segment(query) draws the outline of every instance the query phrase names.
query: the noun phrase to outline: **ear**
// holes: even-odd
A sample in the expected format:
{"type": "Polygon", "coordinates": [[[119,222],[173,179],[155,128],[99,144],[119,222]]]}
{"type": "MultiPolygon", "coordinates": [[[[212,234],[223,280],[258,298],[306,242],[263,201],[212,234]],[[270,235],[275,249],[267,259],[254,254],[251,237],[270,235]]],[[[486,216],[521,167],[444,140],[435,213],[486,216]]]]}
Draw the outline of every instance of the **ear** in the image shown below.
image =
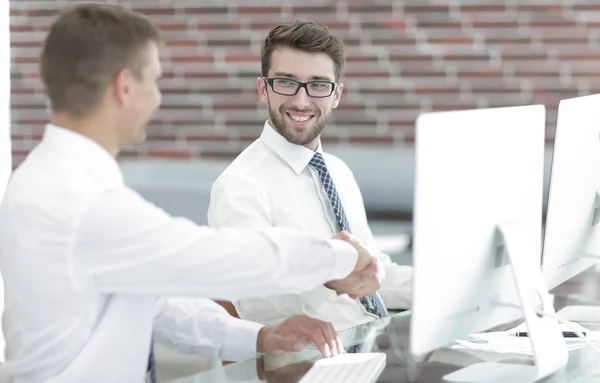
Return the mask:
{"type": "Polygon", "coordinates": [[[332,107],[333,109],[337,108],[338,105],[340,101],[342,93],[343,93],[344,85],[343,83],[338,83],[338,84],[334,92],[333,99],[333,103],[332,107]]]}
{"type": "Polygon", "coordinates": [[[125,68],[117,72],[114,78],[113,83],[113,93],[115,98],[120,105],[125,106],[129,104],[132,96],[133,88],[133,84],[135,80],[132,72],[129,69],[125,68]]]}
{"type": "Polygon", "coordinates": [[[260,100],[264,103],[268,103],[268,97],[267,93],[268,89],[268,86],[266,82],[263,77],[258,77],[256,80],[256,84],[258,93],[260,100]]]}

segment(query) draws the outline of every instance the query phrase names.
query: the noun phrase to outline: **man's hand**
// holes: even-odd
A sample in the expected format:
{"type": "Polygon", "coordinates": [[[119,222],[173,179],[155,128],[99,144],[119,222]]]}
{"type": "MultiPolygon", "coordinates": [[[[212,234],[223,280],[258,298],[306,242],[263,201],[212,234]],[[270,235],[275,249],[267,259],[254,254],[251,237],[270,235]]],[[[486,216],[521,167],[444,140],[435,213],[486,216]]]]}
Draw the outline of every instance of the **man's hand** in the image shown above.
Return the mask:
{"type": "Polygon", "coordinates": [[[261,329],[258,335],[257,346],[257,351],[272,354],[287,352],[297,352],[302,350],[307,344],[314,343],[324,357],[331,357],[343,352],[343,348],[340,340],[331,323],[323,321],[303,315],[296,315],[289,318],[277,326],[267,327],[261,329]]]}
{"type": "Polygon", "coordinates": [[[346,231],[340,231],[334,238],[346,241],[356,249],[358,253],[358,259],[355,267],[354,272],[359,271],[363,269],[368,266],[372,262],[374,257],[370,255],[370,253],[353,237],[346,231]]]}
{"type": "Polygon", "coordinates": [[[355,271],[345,278],[341,280],[336,280],[326,283],[325,286],[335,291],[339,294],[347,294],[354,299],[371,295],[381,288],[381,284],[377,274],[378,268],[377,263],[374,259],[367,267],[359,271],[355,271]]]}
{"type": "Polygon", "coordinates": [[[344,240],[354,246],[359,251],[359,260],[354,271],[344,279],[331,281],[324,285],[340,294],[347,294],[354,299],[361,297],[369,296],[376,292],[381,286],[378,276],[378,266],[377,259],[369,254],[367,250],[362,247],[358,241],[345,231],[336,234],[336,238],[344,240]],[[360,267],[367,259],[368,263],[362,267],[360,267]]]}

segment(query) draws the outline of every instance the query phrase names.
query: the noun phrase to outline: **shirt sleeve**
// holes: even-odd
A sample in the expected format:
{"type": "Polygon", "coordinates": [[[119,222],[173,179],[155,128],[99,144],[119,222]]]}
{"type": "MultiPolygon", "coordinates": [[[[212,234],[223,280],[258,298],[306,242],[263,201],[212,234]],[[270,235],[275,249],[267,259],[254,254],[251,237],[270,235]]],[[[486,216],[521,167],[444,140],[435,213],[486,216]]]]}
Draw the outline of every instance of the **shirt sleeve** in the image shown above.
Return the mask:
{"type": "Polygon", "coordinates": [[[208,225],[215,228],[232,227],[248,229],[261,229],[273,227],[271,204],[267,195],[263,189],[257,186],[255,182],[246,178],[237,176],[221,175],[214,184],[211,191],[208,213],[208,225]]]}
{"type": "Polygon", "coordinates": [[[346,242],[332,239],[324,240],[290,228],[276,228],[261,230],[224,229],[219,230],[197,225],[185,218],[175,218],[145,200],[130,188],[123,187],[102,193],[91,201],[80,215],[68,260],[70,266],[68,272],[75,286],[110,293],[137,293],[157,295],[196,295],[211,299],[231,300],[246,297],[267,295],[275,290],[281,292],[299,292],[331,280],[346,277],[355,267],[357,256],[355,249],[346,242]],[[304,254],[319,254],[308,258],[304,254]]]}
{"type": "Polygon", "coordinates": [[[256,350],[258,333],[264,326],[256,323],[250,322],[230,316],[223,307],[208,299],[198,298],[163,298],[160,303],[162,307],[154,322],[154,340],[184,353],[196,355],[210,359],[217,359],[231,361],[237,361],[256,357],[256,350]]]}

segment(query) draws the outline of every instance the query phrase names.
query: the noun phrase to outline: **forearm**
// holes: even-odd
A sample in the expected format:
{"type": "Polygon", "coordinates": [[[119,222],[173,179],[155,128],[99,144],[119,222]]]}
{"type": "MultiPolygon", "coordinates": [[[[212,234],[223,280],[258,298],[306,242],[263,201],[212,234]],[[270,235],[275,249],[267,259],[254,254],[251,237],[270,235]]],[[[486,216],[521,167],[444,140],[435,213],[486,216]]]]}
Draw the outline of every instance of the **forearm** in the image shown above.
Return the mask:
{"type": "Polygon", "coordinates": [[[154,335],[155,340],[183,353],[201,356],[210,359],[236,361],[254,357],[257,353],[259,334],[264,327],[259,324],[231,317],[224,309],[212,301],[200,298],[169,298],[163,301],[163,308],[155,320],[154,335]]]}
{"type": "Polygon", "coordinates": [[[74,283],[105,293],[122,293],[159,295],[196,295],[212,299],[227,300],[271,294],[274,290],[283,293],[297,293],[328,281],[349,275],[357,263],[357,251],[344,241],[321,239],[290,228],[273,228],[260,231],[236,229],[217,230],[199,226],[184,218],[174,218],[145,201],[130,190],[126,189],[100,196],[87,207],[80,220],[73,250],[68,259],[73,263],[69,266],[74,283]]]}

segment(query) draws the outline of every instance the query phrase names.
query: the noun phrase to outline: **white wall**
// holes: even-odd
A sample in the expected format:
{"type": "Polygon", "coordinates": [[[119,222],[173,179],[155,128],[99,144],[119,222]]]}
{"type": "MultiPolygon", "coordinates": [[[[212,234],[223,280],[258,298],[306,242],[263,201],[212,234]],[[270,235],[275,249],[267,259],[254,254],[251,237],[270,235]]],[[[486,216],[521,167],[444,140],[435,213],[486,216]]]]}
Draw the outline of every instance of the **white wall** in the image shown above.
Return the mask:
{"type": "MultiPolygon", "coordinates": [[[[9,0],[0,0],[0,199],[4,194],[5,188],[12,169],[11,158],[10,125],[10,64],[11,60],[10,49],[9,16],[9,0]]],[[[3,334],[0,328],[0,361],[4,361],[4,352],[5,342],[3,334]]],[[[0,275],[0,311],[4,306],[4,294],[2,280],[0,275]]]]}

